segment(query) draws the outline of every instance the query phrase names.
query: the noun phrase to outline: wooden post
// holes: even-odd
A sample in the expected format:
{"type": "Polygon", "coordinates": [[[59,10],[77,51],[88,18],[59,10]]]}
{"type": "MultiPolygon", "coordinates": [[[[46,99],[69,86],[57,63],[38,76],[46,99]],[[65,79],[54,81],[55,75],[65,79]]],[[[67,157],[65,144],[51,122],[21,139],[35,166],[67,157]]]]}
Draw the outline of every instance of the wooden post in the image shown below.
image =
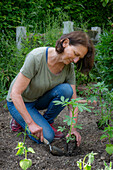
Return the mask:
{"type": "Polygon", "coordinates": [[[73,26],[74,23],[71,21],[67,21],[63,22],[64,25],[63,34],[66,34],[71,32],[74,31],[73,26]]]}
{"type": "Polygon", "coordinates": [[[21,26],[17,26],[19,27],[16,27],[16,41],[17,47],[20,51],[21,47],[22,38],[26,37],[26,27],[21,26]]]}

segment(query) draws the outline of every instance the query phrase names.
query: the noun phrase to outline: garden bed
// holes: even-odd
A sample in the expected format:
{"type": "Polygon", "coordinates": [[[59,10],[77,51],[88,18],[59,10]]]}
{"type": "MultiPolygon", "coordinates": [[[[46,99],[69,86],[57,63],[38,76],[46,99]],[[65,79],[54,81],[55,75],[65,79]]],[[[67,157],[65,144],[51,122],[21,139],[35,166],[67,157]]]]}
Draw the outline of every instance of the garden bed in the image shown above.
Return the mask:
{"type": "MultiPolygon", "coordinates": [[[[92,166],[92,170],[96,170],[102,168],[104,168],[104,163],[102,162],[107,161],[105,162],[109,163],[109,160],[113,162],[113,156],[110,157],[106,152],[105,149],[105,145],[108,141],[107,140],[101,141],[100,140],[100,136],[103,134],[101,130],[99,130],[96,123],[97,119],[92,108],[92,112],[90,113],[86,111],[79,113],[79,118],[78,123],[83,125],[82,126],[82,130],[78,130],[80,133],[82,137],[82,141],[80,146],[81,147],[77,149],[73,155],[74,156],[53,156],[49,151],[47,146],[43,144],[38,145],[38,144],[31,140],[27,137],[26,142],[28,147],[32,146],[31,147],[35,150],[35,154],[29,153],[28,156],[29,159],[32,159],[33,165],[28,169],[31,170],[78,170],[77,163],[76,163],[79,159],[83,159],[85,155],[93,151],[94,153],[98,153],[95,157],[94,162],[92,166]]],[[[8,110],[3,107],[4,103],[5,102],[1,102],[0,105],[0,123],[1,135],[0,133],[1,138],[0,143],[1,145],[0,150],[1,148],[0,161],[0,170],[18,170],[22,169],[19,166],[19,162],[23,157],[18,156],[14,155],[16,154],[15,146],[16,148],[18,141],[23,141],[23,136],[21,136],[17,137],[18,132],[11,132],[9,125],[11,117],[8,110]]],[[[66,126],[66,123],[63,122],[64,116],[64,115],[68,114],[68,112],[67,108],[65,108],[58,117],[55,121],[55,127],[60,126],[66,126]]],[[[53,141],[52,145],[58,146],[58,147],[62,149],[64,148],[65,150],[65,142],[64,138],[59,140],[53,141]]],[[[99,106],[95,106],[94,110],[100,109],[99,106]]],[[[68,132],[64,131],[65,135],[68,134],[66,133],[68,132]]],[[[71,142],[70,147],[72,147],[72,143],[71,142]]]]}

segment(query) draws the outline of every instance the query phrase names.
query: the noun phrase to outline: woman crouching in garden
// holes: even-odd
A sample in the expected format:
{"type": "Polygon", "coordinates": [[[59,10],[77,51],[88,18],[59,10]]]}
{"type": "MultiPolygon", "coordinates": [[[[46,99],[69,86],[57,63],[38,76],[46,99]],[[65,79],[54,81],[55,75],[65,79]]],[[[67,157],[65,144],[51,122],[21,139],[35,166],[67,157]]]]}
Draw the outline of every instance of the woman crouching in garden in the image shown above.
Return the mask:
{"type": "MultiPolygon", "coordinates": [[[[42,143],[45,137],[50,143],[55,139],[59,139],[64,137],[63,133],[54,128],[54,120],[64,108],[60,105],[55,105],[53,101],[60,100],[61,96],[64,96],[64,98],[74,99],[78,96],[76,94],[75,77],[74,64],[77,64],[77,70],[78,70],[84,73],[88,73],[92,69],[94,61],[94,48],[92,43],[87,34],[81,31],[75,31],[68,34],[62,35],[60,39],[56,43],[56,47],[43,47],[37,48],[31,51],[27,56],[25,60],[24,64],[20,70],[20,71],[11,84],[7,97],[7,103],[9,111],[13,118],[10,123],[12,131],[17,131],[21,129],[21,128],[25,129],[25,125],[27,124],[29,129],[32,134],[36,136],[39,140],[29,134],[30,138],[38,143],[42,143]],[[40,112],[45,109],[46,111],[43,116],[40,112]]],[[[73,123],[72,134],[76,136],[77,144],[79,146],[81,142],[81,136],[74,127],[73,123]]],[[[77,108],[75,110],[76,124],[78,115],[77,108]]],[[[71,110],[69,110],[70,117],[72,115],[71,110]]]]}

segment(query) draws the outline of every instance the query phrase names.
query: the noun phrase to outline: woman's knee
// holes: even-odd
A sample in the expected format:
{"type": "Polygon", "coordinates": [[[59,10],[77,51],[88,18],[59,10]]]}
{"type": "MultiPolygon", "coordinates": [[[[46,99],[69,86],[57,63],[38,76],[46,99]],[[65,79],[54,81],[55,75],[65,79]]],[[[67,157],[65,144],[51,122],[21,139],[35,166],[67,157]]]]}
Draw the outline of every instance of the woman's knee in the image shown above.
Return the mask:
{"type": "Polygon", "coordinates": [[[53,141],[55,134],[52,128],[50,127],[51,128],[47,129],[47,131],[43,129],[43,135],[46,140],[50,143],[53,141]]]}
{"type": "Polygon", "coordinates": [[[62,84],[61,83],[60,92],[59,90],[60,96],[64,96],[66,98],[72,99],[71,98],[73,94],[73,90],[70,84],[66,83],[62,84]]]}
{"type": "Polygon", "coordinates": [[[50,134],[48,134],[45,136],[44,137],[50,144],[53,140],[55,135],[54,132],[50,134]]]}

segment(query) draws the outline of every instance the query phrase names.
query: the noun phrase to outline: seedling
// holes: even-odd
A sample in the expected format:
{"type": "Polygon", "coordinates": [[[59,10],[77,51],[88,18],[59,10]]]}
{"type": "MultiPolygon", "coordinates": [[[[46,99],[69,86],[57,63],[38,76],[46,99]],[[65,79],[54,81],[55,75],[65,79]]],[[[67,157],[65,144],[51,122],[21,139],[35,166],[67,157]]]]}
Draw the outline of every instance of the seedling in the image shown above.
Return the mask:
{"type": "MultiPolygon", "coordinates": [[[[81,159],[78,161],[77,162],[77,166],[78,166],[80,170],[91,170],[92,165],[94,161],[94,156],[98,154],[97,153],[93,153],[93,150],[92,152],[86,155],[83,159],[83,162],[81,159]],[[87,163],[86,161],[85,163],[87,157],[88,159],[87,163]]],[[[112,167],[112,163],[111,161],[109,167],[105,161],[104,162],[105,169],[100,169],[103,170],[113,170],[112,167]]]]}
{"type": "MultiPolygon", "coordinates": [[[[112,163],[111,161],[109,167],[105,161],[104,162],[105,169],[104,170],[113,170],[112,167],[112,163]]],[[[104,169],[100,169],[102,170],[104,169]]]]}
{"type": "Polygon", "coordinates": [[[19,164],[22,169],[25,170],[27,170],[30,166],[31,168],[32,162],[32,160],[27,158],[27,154],[28,152],[35,153],[35,150],[34,152],[33,148],[30,147],[28,148],[25,143],[26,135],[27,135],[26,131],[28,131],[28,134],[30,132],[27,126],[26,124],[25,131],[26,132],[22,132],[18,133],[17,137],[18,136],[19,136],[23,133],[24,134],[24,138],[23,142],[18,142],[18,144],[16,148],[14,149],[18,149],[17,153],[15,154],[17,155],[21,156],[19,155],[25,155],[25,158],[22,160],[20,160],[19,164]]]}
{"type": "Polygon", "coordinates": [[[97,153],[93,153],[93,150],[92,152],[88,154],[84,157],[83,162],[81,159],[78,161],[77,162],[77,166],[78,166],[80,170],[91,170],[91,164],[92,164],[94,160],[94,156],[98,154],[97,153]],[[87,157],[88,157],[88,161],[86,162],[85,162],[87,157]]]}
{"type": "MultiPolygon", "coordinates": [[[[80,125],[76,124],[75,119],[76,117],[75,116],[76,112],[75,114],[75,110],[78,106],[78,109],[81,113],[84,109],[85,110],[89,112],[90,112],[92,111],[88,108],[93,108],[89,106],[88,107],[87,103],[79,103],[78,101],[83,99],[81,98],[71,99],[70,102],[68,98],[65,99],[64,96],[61,96],[61,100],[59,101],[54,101],[55,105],[60,105],[60,103],[63,107],[67,106],[69,109],[70,110],[72,111],[72,117],[71,117],[67,115],[65,115],[66,120],[65,118],[63,121],[64,122],[66,122],[69,127],[70,125],[69,133],[68,131],[69,136],[67,138],[67,143],[71,140],[75,140],[75,136],[73,135],[71,135],[72,130],[73,126],[73,123],[74,125],[75,123],[74,128],[76,128],[82,129],[81,124],[80,125]],[[72,107],[71,109],[69,106],[70,104],[72,107]]],[[[58,127],[59,129],[59,131],[63,131],[65,129],[65,125],[64,127],[58,127]]]]}

